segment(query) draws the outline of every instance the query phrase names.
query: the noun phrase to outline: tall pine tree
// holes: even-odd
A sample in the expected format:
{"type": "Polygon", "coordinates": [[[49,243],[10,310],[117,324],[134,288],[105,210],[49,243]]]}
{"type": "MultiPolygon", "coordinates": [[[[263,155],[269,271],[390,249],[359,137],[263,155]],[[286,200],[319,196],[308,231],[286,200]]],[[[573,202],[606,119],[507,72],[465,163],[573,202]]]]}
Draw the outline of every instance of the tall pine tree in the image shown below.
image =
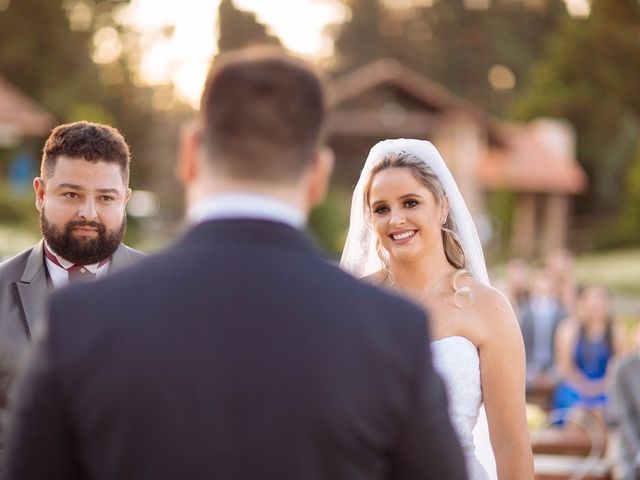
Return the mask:
{"type": "Polygon", "coordinates": [[[221,52],[241,48],[251,45],[266,44],[280,46],[281,44],[280,40],[269,32],[267,27],[256,19],[256,15],[252,12],[244,11],[236,8],[232,0],[222,0],[219,7],[218,14],[218,50],[221,52]]]}

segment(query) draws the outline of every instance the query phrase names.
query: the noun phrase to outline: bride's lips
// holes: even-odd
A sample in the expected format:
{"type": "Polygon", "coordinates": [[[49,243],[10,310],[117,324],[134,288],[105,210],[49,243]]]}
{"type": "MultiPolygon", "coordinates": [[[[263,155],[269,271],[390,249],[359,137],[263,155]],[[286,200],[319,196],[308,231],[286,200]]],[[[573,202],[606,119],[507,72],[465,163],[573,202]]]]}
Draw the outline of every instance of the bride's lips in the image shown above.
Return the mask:
{"type": "Polygon", "coordinates": [[[403,230],[397,230],[393,231],[388,234],[389,238],[393,241],[393,243],[397,245],[401,245],[405,244],[409,242],[414,238],[418,231],[419,230],[413,229],[405,229],[403,230]]]}

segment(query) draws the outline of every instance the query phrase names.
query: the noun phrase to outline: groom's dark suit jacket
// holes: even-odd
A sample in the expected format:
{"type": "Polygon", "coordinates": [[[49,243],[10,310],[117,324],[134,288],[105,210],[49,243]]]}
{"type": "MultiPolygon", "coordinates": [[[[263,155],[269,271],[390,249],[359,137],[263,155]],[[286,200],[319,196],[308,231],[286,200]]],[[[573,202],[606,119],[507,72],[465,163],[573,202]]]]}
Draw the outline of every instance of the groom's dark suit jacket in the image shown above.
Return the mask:
{"type": "Polygon", "coordinates": [[[7,479],[190,479],[369,479],[464,479],[464,458],[447,416],[444,387],[432,368],[424,313],[405,301],[357,281],[322,259],[301,233],[283,224],[257,220],[218,220],[198,225],[172,248],[130,269],[90,285],[72,286],[54,295],[48,322],[38,338],[27,374],[22,378],[10,426],[7,479]]]}

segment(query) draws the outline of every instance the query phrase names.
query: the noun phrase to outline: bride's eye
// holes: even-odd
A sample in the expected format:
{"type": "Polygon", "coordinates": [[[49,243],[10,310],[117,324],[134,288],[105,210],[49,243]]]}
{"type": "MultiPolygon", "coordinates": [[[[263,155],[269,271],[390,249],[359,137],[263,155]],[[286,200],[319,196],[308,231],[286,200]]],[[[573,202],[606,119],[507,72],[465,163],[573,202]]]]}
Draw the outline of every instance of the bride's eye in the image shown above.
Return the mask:
{"type": "Polygon", "coordinates": [[[412,208],[418,205],[419,203],[415,200],[412,199],[405,201],[405,207],[410,208],[412,208]]]}
{"type": "Polygon", "coordinates": [[[374,213],[381,215],[386,213],[390,210],[389,209],[386,205],[380,205],[374,208],[374,213]]]}

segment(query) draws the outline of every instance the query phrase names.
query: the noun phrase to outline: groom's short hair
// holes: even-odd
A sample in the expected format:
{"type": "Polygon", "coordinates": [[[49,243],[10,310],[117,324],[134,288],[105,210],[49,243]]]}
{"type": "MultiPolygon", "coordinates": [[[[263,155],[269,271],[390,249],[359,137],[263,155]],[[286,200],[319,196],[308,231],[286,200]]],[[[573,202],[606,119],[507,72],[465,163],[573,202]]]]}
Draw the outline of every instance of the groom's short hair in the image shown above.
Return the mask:
{"type": "Polygon", "coordinates": [[[225,173],[236,178],[274,182],[291,181],[299,177],[312,160],[321,141],[326,112],[326,95],[321,74],[304,62],[271,47],[254,47],[223,54],[215,61],[209,74],[201,100],[201,113],[204,124],[203,134],[204,146],[210,161],[225,173]]]}

